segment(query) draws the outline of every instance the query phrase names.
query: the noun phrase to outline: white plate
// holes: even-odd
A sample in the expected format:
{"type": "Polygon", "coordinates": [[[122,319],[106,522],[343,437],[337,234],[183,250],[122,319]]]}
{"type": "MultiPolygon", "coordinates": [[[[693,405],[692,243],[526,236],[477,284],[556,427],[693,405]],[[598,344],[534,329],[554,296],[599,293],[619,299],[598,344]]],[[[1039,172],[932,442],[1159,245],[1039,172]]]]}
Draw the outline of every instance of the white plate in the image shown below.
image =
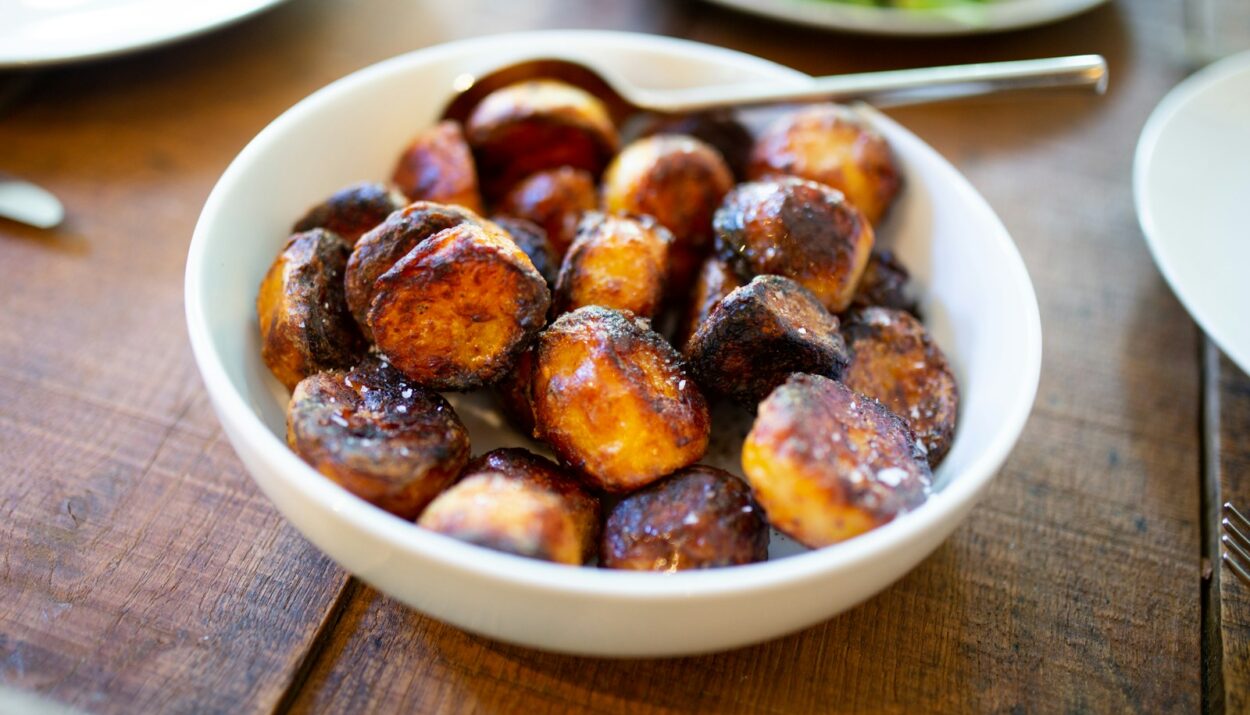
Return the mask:
{"type": "Polygon", "coordinates": [[[859,5],[837,0],[708,0],[716,3],[759,15],[822,28],[885,35],[955,35],[1002,31],[1038,25],[1059,20],[1093,8],[1107,0],[1004,0],[933,9],[908,9],[859,5]]]}
{"type": "Polygon", "coordinates": [[[1186,309],[1220,348],[1245,371],[1250,372],[1250,219],[1250,69],[1250,51],[1222,60],[1194,74],[1169,92],[1147,120],[1136,150],[1133,181],[1137,213],[1147,241],[1158,267],[1186,309]]]}
{"type": "Polygon", "coordinates": [[[0,68],[19,68],[98,58],[151,47],[192,36],[250,16],[284,0],[0,0],[0,68]]]}
{"type": "MultiPolygon", "coordinates": [[[[522,59],[555,55],[606,67],[645,87],[676,87],[748,81],[802,83],[802,74],[741,53],[675,39],[620,33],[570,31],[486,37],[421,50],[372,66],[323,88],[277,118],[246,147],[222,175],[200,215],[188,257],[185,298],[190,339],[207,390],[227,436],[261,488],[297,529],[344,567],[393,597],[444,621],[502,640],[567,652],[613,656],[672,655],[728,648],[781,635],[829,618],[884,589],[939,546],[972,507],[1012,448],[1031,409],[1040,370],[1040,321],[1031,282],[1010,237],[990,207],[957,171],[915,135],[880,114],[867,116],[895,148],[907,185],[880,235],[911,269],[934,337],[947,352],[961,385],[961,412],[953,447],[936,475],[935,494],[918,509],[878,529],[830,548],[746,566],[666,575],[568,567],[491,551],[429,532],[367,504],[315,472],[288,449],[283,438],[285,396],[261,361],[254,300],[258,285],[296,217],[337,189],[363,179],[385,179],[411,135],[433,123],[456,79],[522,59]]],[[[488,404],[469,396],[455,398],[477,453],[519,436],[499,430],[501,421],[488,404]]],[[[735,467],[738,453],[711,455],[712,460],[735,467]]]]}

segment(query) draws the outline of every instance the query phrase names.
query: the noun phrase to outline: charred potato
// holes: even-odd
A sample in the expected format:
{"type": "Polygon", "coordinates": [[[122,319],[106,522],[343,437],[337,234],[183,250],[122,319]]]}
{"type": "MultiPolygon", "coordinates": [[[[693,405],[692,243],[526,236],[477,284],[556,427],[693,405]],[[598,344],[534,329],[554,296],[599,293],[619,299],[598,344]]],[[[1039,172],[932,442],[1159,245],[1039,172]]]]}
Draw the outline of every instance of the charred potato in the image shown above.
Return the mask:
{"type": "Polygon", "coordinates": [[[678,353],[645,323],[629,314],[591,305],[561,316],[539,338],[533,397],[537,436],[546,440],[563,460],[584,474],[587,483],[604,491],[620,493],[634,490],[699,459],[706,451],[710,429],[707,404],[692,378],[685,373],[678,353]]]}
{"type": "Polygon", "coordinates": [[[520,354],[511,370],[495,384],[496,401],[504,415],[514,428],[528,437],[534,437],[535,427],[533,404],[533,381],[535,361],[535,348],[531,347],[520,354]]]}
{"type": "MultiPolygon", "coordinates": [[[[674,344],[680,346],[685,346],[690,338],[720,302],[734,290],[744,284],[729,264],[716,256],[709,256],[704,262],[696,278],[685,315],[678,326],[674,344]]],[[[683,347],[683,352],[688,354],[688,348],[683,347]]]]}
{"type": "Polygon", "coordinates": [[[734,186],[732,173],[716,149],[691,136],[662,134],[637,140],[624,149],[613,161],[604,174],[603,203],[607,211],[651,215],[672,232],[675,240],[670,253],[669,283],[677,292],[685,290],[710,246],[712,237],[712,217],[724,196],[734,186]]]}
{"type": "Polygon", "coordinates": [[[779,179],[741,184],[728,194],[714,216],[718,255],[731,262],[743,276],[774,274],[791,278],[812,292],[831,313],[844,311],[850,303],[873,246],[873,229],[860,212],[837,191],[821,184],[783,176],[779,179]]]}
{"type": "Polygon", "coordinates": [[[483,209],[473,157],[459,122],[448,120],[439,123],[415,137],[402,153],[392,174],[392,180],[411,202],[421,200],[462,206],[477,213],[482,213],[483,209]]]}
{"type": "Polygon", "coordinates": [[[619,148],[619,137],[607,109],[602,102],[584,90],[559,81],[541,79],[523,82],[505,87],[486,96],[472,112],[466,126],[466,134],[475,154],[482,184],[488,199],[498,198],[523,178],[536,172],[563,166],[586,170],[596,177],[619,148]]]}
{"type": "Polygon", "coordinates": [[[522,556],[572,565],[581,565],[594,553],[599,527],[599,503],[583,489],[574,478],[550,461],[523,449],[496,449],[478,458],[468,465],[457,483],[437,497],[421,515],[418,525],[457,539],[489,548],[522,556]]]}
{"type": "Polygon", "coordinates": [[[549,288],[554,289],[560,266],[560,261],[543,228],[529,220],[507,216],[493,216],[492,221],[506,232],[513,241],[528,257],[535,268],[547,283],[549,288]]]}
{"type": "Polygon", "coordinates": [[[791,175],[825,184],[840,190],[875,226],[882,219],[900,189],[901,176],[887,141],[847,108],[831,104],[812,106],[781,118],[767,128],[753,147],[748,173],[749,178],[756,180],[778,175],[791,175]]]}
{"type": "Polygon", "coordinates": [[[924,501],[931,479],[930,470],[904,421],[875,401],[825,377],[799,374],[791,377],[760,404],[755,422],[743,445],[742,466],[758,503],[764,508],[771,525],[812,549],[836,543],[873,529],[924,501]]]}
{"type": "Polygon", "coordinates": [[[367,314],[376,292],[376,281],[421,242],[446,229],[465,223],[484,225],[484,219],[465,208],[428,202],[416,202],[390,216],[381,224],[364,235],[354,248],[347,264],[345,279],[346,300],[351,313],[366,336],[372,340],[372,333],[368,325],[367,314]]]}
{"type": "Polygon", "coordinates": [[[344,296],[343,275],[351,248],[340,236],[324,229],[314,229],[291,236],[262,281],[256,303],[260,330],[262,359],[277,379],[289,390],[308,375],[322,370],[351,366],[364,354],[365,343],[348,311],[344,296]]]}
{"type": "Polygon", "coordinates": [[[731,110],[711,110],[686,115],[658,117],[643,127],[639,135],[676,134],[692,136],[715,148],[722,156],[737,180],[745,180],[747,166],[754,139],[744,125],[735,119],[731,110]]]}
{"type": "Polygon", "coordinates": [[[402,194],[381,184],[375,183],[360,183],[345,188],[335,193],[325,201],[312,208],[294,225],[293,232],[305,232],[320,227],[336,233],[351,245],[355,244],[363,234],[382,223],[390,214],[402,208],[407,203],[402,194]]]}
{"type": "Polygon", "coordinates": [[[297,385],[289,404],[287,416],[287,439],[292,449],[312,467],[352,493],[381,508],[406,519],[414,519],[429,502],[453,480],[468,460],[470,452],[469,435],[453,409],[440,395],[408,382],[404,376],[383,362],[371,358],[349,371],[331,370],[308,377],[297,385]]]}
{"type": "Polygon", "coordinates": [[[574,239],[582,213],[595,209],[599,205],[594,177],[584,170],[566,166],[535,173],[518,182],[501,200],[498,207],[500,213],[530,220],[544,229],[558,258],[563,256],[574,239]]]}
{"type": "Polygon", "coordinates": [[[600,547],[600,565],[605,568],[667,572],[723,567],[767,560],[769,539],[768,525],[752,499],[748,488],[741,480],[719,469],[696,464],[621,499],[611,510],[606,520],[600,547]]]}
{"type": "Polygon", "coordinates": [[[949,450],[954,436],[958,404],[958,391],[955,378],[944,355],[918,320],[907,312],[881,307],[872,307],[854,314],[846,329],[853,357],[842,378],[847,386],[879,401],[898,415],[910,426],[930,466],[936,468],[949,450]]]}
{"type": "Polygon", "coordinates": [[[366,317],[378,349],[401,371],[420,385],[441,390],[465,390],[491,383],[503,376],[543,326],[550,303],[550,291],[528,257],[497,227],[465,223],[438,233],[418,245],[375,281],[375,292],[366,317]]]}
{"type": "Polygon", "coordinates": [[[584,215],[576,238],[566,254],[557,281],[552,307],[556,315],[587,305],[594,305],[629,311],[646,318],[654,317],[663,299],[668,255],[673,239],[671,233],[649,216],[632,217],[591,212],[584,215]]]}
{"type": "Polygon", "coordinates": [[[837,378],[849,360],[847,346],[838,331],[840,323],[808,291],[789,279],[772,275],[757,277],[746,285],[733,291],[717,305],[688,342],[686,352],[693,374],[704,389],[728,396],[741,404],[753,407],[793,373],[802,372],[837,378]]]}
{"type": "Polygon", "coordinates": [[[909,272],[890,250],[882,249],[874,249],[870,255],[868,262],[857,287],[851,303],[852,308],[866,308],[872,306],[880,306],[909,312],[918,316],[918,308],[915,301],[908,294],[909,272]]]}

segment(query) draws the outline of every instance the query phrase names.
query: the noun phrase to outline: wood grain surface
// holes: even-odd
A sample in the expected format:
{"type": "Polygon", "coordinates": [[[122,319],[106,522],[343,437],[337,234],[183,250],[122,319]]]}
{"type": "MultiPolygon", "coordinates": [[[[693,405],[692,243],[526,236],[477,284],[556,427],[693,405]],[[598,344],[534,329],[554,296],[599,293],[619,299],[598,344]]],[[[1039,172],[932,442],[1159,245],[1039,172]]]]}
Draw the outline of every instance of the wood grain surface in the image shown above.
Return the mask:
{"type": "MultiPolygon", "coordinates": [[[[0,221],[0,670],[0,681],[93,712],[350,712],[485,711],[489,712],[1194,711],[1202,705],[1200,335],[1154,269],[1135,221],[1129,181],[1133,144],[1151,108],[1186,71],[1177,57],[1180,12],[1165,0],[1117,2],[1055,26],[983,38],[916,40],[853,37],[784,26],[694,2],[552,0],[540,3],[298,0],[219,32],[144,54],[41,72],[0,114],[0,168],[52,188],[68,204],[68,223],[48,234],[0,221]],[[222,439],[193,366],[182,320],[182,267],[194,220],[215,179],[244,144],[284,108],[333,79],[389,56],[459,37],[549,27],[595,27],[669,34],[737,48],[814,74],[1100,51],[1111,62],[1112,88],[1108,96],[1002,97],[890,111],[957,165],[998,211],[1021,249],[1040,297],[1046,353],[1037,404],[1024,435],[985,500],[946,544],[900,583],[846,615],[793,636],[732,652],[687,659],[618,661],[557,656],[499,644],[435,622],[352,580],[281,521],[222,439]]],[[[1245,703],[1245,614],[1218,659],[1229,706],[1245,703]]],[[[1246,382],[1227,379],[1221,430],[1246,435],[1246,382]]],[[[1224,474],[1246,474],[1250,459],[1242,444],[1222,450],[1224,474]]]]}
{"type": "MultiPolygon", "coordinates": [[[[1219,506],[1229,501],[1244,514],[1250,513],[1250,416],[1250,377],[1211,345],[1207,392],[1210,412],[1215,421],[1209,436],[1209,457],[1215,489],[1210,498],[1211,516],[1208,523],[1215,524],[1220,518],[1219,506]]],[[[1207,661],[1209,672],[1205,690],[1211,700],[1231,713],[1250,712],[1250,691],[1245,687],[1250,681],[1250,585],[1242,582],[1220,564],[1219,530],[1211,529],[1207,537],[1212,543],[1209,553],[1211,560],[1209,575],[1217,596],[1207,601],[1211,623],[1215,630],[1208,642],[1207,661]]]]}

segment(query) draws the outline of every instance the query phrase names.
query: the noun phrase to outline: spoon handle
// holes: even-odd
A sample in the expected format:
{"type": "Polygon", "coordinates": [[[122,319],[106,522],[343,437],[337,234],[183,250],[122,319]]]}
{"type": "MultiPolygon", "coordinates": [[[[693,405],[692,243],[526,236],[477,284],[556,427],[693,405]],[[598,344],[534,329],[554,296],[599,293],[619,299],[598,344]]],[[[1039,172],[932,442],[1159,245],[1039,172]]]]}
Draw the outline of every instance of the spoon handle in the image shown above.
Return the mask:
{"type": "Polygon", "coordinates": [[[692,89],[639,92],[634,101],[643,108],[664,113],[686,112],[732,106],[757,105],[819,100],[845,101],[860,100],[882,107],[988,94],[1008,90],[1069,87],[1091,89],[1100,95],[1106,91],[1108,76],[1106,61],[1101,55],[1079,55],[1053,58],[910,69],[819,77],[802,84],[756,83],[701,87],[692,89]]]}

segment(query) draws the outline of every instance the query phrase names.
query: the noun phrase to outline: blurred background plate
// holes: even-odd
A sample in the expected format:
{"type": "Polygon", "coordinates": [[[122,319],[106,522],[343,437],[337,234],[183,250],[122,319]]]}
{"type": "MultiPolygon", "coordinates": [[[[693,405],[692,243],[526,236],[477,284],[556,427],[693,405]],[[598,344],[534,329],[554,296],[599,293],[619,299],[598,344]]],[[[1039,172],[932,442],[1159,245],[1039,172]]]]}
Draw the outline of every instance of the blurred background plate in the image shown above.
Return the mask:
{"type": "Polygon", "coordinates": [[[877,6],[861,0],[709,0],[715,3],[763,16],[816,27],[874,34],[917,35],[953,35],[1000,31],[1037,25],[1059,20],[1103,4],[1107,0],[994,0],[940,3],[912,0],[913,5],[943,5],[939,7],[893,7],[877,6]]]}
{"type": "Polygon", "coordinates": [[[0,0],[0,68],[21,68],[91,59],[147,48],[192,36],[243,19],[284,0],[0,0]]]}

